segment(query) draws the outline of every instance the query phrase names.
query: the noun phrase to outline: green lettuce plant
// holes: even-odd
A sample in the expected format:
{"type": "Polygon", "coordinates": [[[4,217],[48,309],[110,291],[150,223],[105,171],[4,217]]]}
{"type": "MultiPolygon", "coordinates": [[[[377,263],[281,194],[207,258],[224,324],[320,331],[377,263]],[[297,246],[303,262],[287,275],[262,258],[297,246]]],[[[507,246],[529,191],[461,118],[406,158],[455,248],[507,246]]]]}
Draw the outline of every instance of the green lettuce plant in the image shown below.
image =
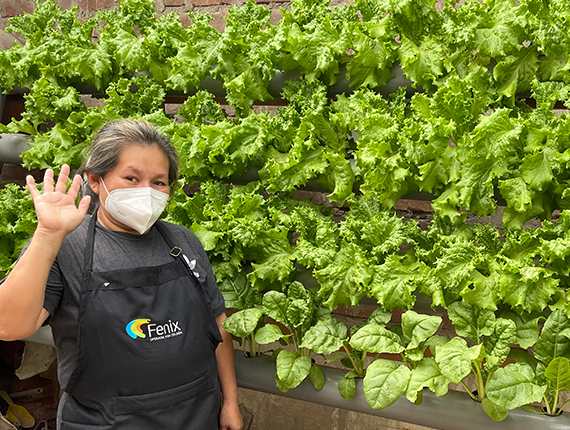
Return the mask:
{"type": "Polygon", "coordinates": [[[37,222],[32,199],[27,190],[15,184],[7,184],[4,188],[0,190],[0,280],[10,271],[22,250],[32,236],[37,226],[37,222]]]}

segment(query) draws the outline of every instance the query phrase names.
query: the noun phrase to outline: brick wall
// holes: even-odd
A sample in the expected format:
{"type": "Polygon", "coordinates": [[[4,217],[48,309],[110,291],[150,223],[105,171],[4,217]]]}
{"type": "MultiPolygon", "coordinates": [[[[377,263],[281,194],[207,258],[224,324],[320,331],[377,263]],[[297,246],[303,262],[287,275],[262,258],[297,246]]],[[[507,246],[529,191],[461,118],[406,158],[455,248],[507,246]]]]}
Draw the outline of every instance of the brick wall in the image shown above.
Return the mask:
{"type": "MultiPolygon", "coordinates": [[[[192,11],[198,11],[209,13],[213,16],[212,25],[222,32],[225,24],[224,17],[229,9],[235,4],[243,4],[245,0],[155,0],[155,7],[160,14],[171,12],[180,13],[183,25],[187,25],[191,22],[185,12],[192,11]]],[[[105,10],[112,9],[118,4],[120,0],[55,0],[64,9],[70,9],[73,5],[79,8],[79,18],[87,18],[91,16],[98,10],[105,10]]],[[[35,6],[34,0],[0,0],[0,30],[5,29],[9,24],[8,19],[26,12],[31,13],[35,6]]],[[[276,23],[281,17],[280,8],[288,8],[290,0],[257,0],[257,3],[263,4],[272,11],[272,22],[276,23]]],[[[331,0],[331,6],[349,3],[351,0],[331,0]]],[[[0,49],[4,49],[1,45],[0,49]]]]}
{"type": "MultiPolygon", "coordinates": [[[[185,13],[189,11],[199,11],[212,14],[213,18],[212,25],[222,32],[225,24],[224,17],[229,9],[235,4],[243,4],[244,0],[155,0],[155,7],[160,14],[171,12],[175,12],[181,15],[182,23],[186,25],[190,24],[190,19],[185,13]]],[[[98,10],[106,10],[115,8],[119,0],[55,0],[64,9],[69,9],[73,6],[79,7],[79,18],[87,18],[91,16],[98,10]]],[[[35,3],[31,0],[2,0],[0,3],[0,29],[5,29],[9,24],[8,19],[26,12],[31,13],[35,7],[35,3]]],[[[289,0],[258,0],[258,3],[263,3],[272,11],[273,17],[272,22],[277,22],[281,16],[279,8],[288,6],[289,0]]],[[[341,2],[335,1],[335,3],[343,3],[341,2]]]]}

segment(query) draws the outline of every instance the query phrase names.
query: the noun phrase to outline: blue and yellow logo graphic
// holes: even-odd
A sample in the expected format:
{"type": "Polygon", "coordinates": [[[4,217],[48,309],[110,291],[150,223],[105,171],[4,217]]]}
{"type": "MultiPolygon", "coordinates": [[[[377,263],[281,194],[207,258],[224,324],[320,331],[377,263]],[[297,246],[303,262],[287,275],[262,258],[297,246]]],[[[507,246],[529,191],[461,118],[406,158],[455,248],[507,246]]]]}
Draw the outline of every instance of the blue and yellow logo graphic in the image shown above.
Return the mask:
{"type": "Polygon", "coordinates": [[[141,326],[144,324],[148,324],[150,321],[150,319],[135,319],[127,324],[126,329],[127,334],[132,338],[135,339],[138,337],[141,338],[146,338],[146,334],[142,331],[141,326]]]}

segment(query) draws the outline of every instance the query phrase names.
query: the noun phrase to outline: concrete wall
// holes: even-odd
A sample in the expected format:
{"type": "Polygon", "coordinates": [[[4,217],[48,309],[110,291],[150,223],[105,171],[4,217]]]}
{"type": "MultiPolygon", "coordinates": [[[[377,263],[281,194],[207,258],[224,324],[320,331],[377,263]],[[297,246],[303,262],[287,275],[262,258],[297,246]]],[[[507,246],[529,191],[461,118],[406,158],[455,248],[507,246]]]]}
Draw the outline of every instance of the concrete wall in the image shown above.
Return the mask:
{"type": "Polygon", "coordinates": [[[244,430],[345,430],[434,430],[427,427],[402,422],[380,417],[332,407],[264,393],[247,389],[240,388],[239,393],[242,415],[244,419],[244,430]]]}

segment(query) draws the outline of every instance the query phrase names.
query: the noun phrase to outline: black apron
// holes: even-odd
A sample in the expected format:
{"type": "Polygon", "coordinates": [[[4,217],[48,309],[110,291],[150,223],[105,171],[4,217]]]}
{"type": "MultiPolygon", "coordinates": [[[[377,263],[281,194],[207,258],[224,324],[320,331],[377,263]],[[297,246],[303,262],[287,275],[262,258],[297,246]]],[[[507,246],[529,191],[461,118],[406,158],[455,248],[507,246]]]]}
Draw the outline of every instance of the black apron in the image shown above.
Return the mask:
{"type": "Polygon", "coordinates": [[[158,430],[162,429],[185,430],[217,430],[221,398],[215,354],[216,347],[222,339],[213,314],[207,293],[188,265],[181,249],[175,245],[160,222],[154,224],[171,249],[172,262],[159,266],[117,270],[106,272],[92,272],[96,214],[93,214],[88,229],[78,325],[78,353],[75,368],[65,392],[69,394],[61,412],[61,430],[158,430]]]}

